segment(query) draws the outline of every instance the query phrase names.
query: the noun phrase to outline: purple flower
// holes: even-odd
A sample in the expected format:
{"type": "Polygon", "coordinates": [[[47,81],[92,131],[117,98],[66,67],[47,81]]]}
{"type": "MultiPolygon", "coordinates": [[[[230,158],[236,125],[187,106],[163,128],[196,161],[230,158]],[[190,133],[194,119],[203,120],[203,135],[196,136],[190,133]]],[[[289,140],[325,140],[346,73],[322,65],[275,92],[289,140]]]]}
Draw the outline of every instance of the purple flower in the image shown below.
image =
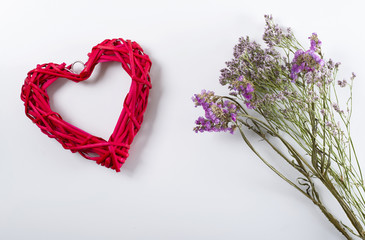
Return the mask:
{"type": "MultiPolygon", "coordinates": [[[[294,57],[292,61],[292,65],[290,77],[291,78],[293,82],[298,78],[298,74],[302,72],[305,73],[313,71],[320,68],[320,67],[324,66],[324,61],[316,52],[320,53],[320,49],[322,42],[318,39],[318,35],[316,33],[312,33],[312,35],[307,39],[310,39],[310,43],[311,43],[310,49],[304,52],[304,51],[300,49],[295,52],[294,57]]],[[[330,63],[332,64],[332,60],[330,63]]]]}
{"type": "Polygon", "coordinates": [[[239,95],[242,95],[246,101],[246,102],[250,102],[252,100],[253,96],[254,88],[252,84],[243,77],[243,75],[240,75],[234,82],[233,80],[229,87],[229,88],[234,91],[230,94],[235,96],[239,95]]]}
{"type": "Polygon", "coordinates": [[[319,52],[322,42],[318,39],[318,35],[315,33],[311,33],[313,34],[309,37],[307,38],[311,40],[310,41],[311,45],[310,50],[314,51],[314,52],[318,50],[319,52]]]}
{"type": "Polygon", "coordinates": [[[353,72],[352,71],[352,75],[350,79],[353,80],[356,78],[356,74],[353,72]]]}
{"type": "Polygon", "coordinates": [[[251,93],[255,91],[254,90],[253,86],[249,83],[247,83],[246,87],[246,91],[247,93],[251,93]]]}
{"type": "Polygon", "coordinates": [[[221,131],[233,133],[235,127],[234,123],[236,122],[237,118],[237,109],[235,104],[227,100],[223,101],[221,97],[214,95],[214,92],[210,91],[202,90],[201,94],[195,94],[192,99],[196,106],[202,106],[205,112],[205,117],[199,117],[195,122],[197,126],[194,129],[195,132],[202,132],[206,131],[211,132],[219,132],[221,131]]]}
{"type": "Polygon", "coordinates": [[[300,49],[295,52],[295,53],[294,57],[292,61],[292,65],[290,77],[291,78],[293,82],[298,78],[298,74],[302,72],[305,73],[312,71],[314,71],[319,68],[323,66],[324,66],[324,60],[320,58],[320,56],[316,54],[313,50],[310,49],[305,52],[300,49]]]}
{"type": "Polygon", "coordinates": [[[341,110],[337,103],[332,103],[332,106],[335,111],[340,114],[343,114],[344,112],[345,111],[341,110]]]}
{"type": "Polygon", "coordinates": [[[280,45],[282,41],[286,38],[286,39],[290,39],[293,37],[291,29],[287,29],[287,33],[285,34],[282,29],[277,25],[279,24],[274,24],[273,19],[271,15],[265,15],[265,31],[263,37],[264,42],[270,47],[276,46],[280,45]]]}
{"type": "Polygon", "coordinates": [[[347,86],[347,82],[345,78],[343,81],[338,80],[338,85],[343,88],[347,86]]]}
{"type": "Polygon", "coordinates": [[[252,109],[255,107],[253,106],[251,106],[253,105],[249,102],[247,102],[245,103],[247,108],[252,109]]]}

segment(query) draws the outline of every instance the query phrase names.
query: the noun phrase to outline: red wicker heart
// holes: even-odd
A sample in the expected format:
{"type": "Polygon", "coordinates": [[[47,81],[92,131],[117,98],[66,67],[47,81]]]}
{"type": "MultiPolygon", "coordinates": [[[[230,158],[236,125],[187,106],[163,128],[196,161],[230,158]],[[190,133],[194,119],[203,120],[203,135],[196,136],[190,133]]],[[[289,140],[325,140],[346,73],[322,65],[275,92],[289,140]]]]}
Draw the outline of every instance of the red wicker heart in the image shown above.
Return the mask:
{"type": "Polygon", "coordinates": [[[41,130],[45,134],[61,143],[64,148],[75,152],[79,152],[82,156],[106,167],[114,169],[118,172],[128,156],[130,145],[141,126],[143,119],[143,115],[146,110],[151,83],[149,73],[151,66],[151,62],[148,55],[144,54],[143,50],[136,42],[126,41],[120,38],[118,39],[106,40],[92,48],[89,58],[80,74],[78,74],[72,71],[72,65],[50,63],[39,65],[34,69],[29,72],[22,87],[21,98],[24,102],[26,114],[41,130]],[[120,62],[123,68],[130,76],[132,80],[131,87],[124,101],[124,106],[115,128],[108,141],[90,134],[64,121],[58,113],[51,110],[49,102],[49,97],[47,93],[47,88],[59,77],[68,79],[77,82],[84,81],[90,77],[96,64],[100,62],[108,62],[115,61],[120,62]]]}

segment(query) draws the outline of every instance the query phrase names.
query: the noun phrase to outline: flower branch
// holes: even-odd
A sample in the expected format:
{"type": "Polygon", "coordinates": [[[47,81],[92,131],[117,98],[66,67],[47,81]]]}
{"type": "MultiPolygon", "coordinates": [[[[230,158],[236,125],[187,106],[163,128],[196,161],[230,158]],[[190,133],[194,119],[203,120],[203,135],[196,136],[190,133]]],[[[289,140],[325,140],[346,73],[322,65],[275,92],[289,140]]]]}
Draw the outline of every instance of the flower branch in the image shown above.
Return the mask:
{"type": "Polygon", "coordinates": [[[275,24],[271,16],[265,16],[266,27],[263,37],[266,48],[247,37],[239,39],[239,43],[235,46],[233,54],[234,58],[226,63],[227,67],[221,70],[220,83],[228,87],[229,92],[227,96],[217,96],[211,91],[203,91],[192,98],[196,106],[200,106],[205,110],[205,115],[198,118],[194,132],[216,132],[223,131],[232,133],[238,130],[246,144],[265,164],[284,180],[311,200],[323,213],[334,226],[349,240],[356,236],[365,239],[364,227],[365,223],[365,202],[363,197],[365,190],[363,178],[359,162],[350,133],[350,120],[352,113],[352,97],[353,81],[356,76],[353,72],[349,82],[345,79],[341,80],[335,80],[340,64],[325,59],[321,48],[322,43],[315,32],[309,37],[310,47],[306,50],[295,37],[290,27],[285,30],[275,24]],[[290,180],[285,173],[279,171],[255,149],[253,145],[246,135],[247,130],[256,133],[283,160],[297,171],[297,183],[290,180]],[[321,198],[322,193],[316,190],[317,183],[325,186],[341,206],[352,226],[347,226],[338,220],[327,209],[321,198]],[[337,88],[348,88],[350,96],[343,106],[337,92],[337,88]],[[282,152],[272,138],[277,139],[286,149],[289,155],[282,152]],[[314,179],[320,179],[316,183],[314,179]],[[345,109],[340,108],[345,105],[345,109]]]}

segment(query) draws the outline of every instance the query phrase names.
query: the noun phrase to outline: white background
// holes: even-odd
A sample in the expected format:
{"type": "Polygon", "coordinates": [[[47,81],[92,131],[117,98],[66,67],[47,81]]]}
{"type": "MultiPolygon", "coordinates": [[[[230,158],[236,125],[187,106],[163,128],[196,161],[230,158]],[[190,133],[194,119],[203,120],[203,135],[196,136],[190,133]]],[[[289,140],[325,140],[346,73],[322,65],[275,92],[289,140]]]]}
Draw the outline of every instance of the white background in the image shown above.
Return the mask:
{"type": "MultiPolygon", "coordinates": [[[[225,94],[226,89],[218,84],[219,71],[232,56],[232,49],[240,36],[248,35],[259,42],[264,30],[264,14],[271,13],[279,24],[290,27],[305,46],[310,46],[306,38],[313,32],[318,32],[326,56],[342,62],[341,76],[350,76],[352,71],[357,73],[354,95],[353,135],[363,167],[365,167],[363,90],[365,86],[364,49],[365,37],[362,1],[206,1],[104,1],[2,1],[0,9],[0,85],[0,151],[0,239],[57,239],[111,239],[210,239],[344,239],[315,206],[275,175],[254,156],[237,134],[195,134],[192,130],[196,118],[203,114],[201,109],[195,109],[190,97],[204,88],[225,94]],[[63,149],[59,143],[47,137],[25,116],[20,91],[27,72],[38,64],[50,62],[70,64],[77,60],[87,61],[87,55],[93,46],[107,38],[118,37],[135,40],[142,46],[153,62],[151,73],[153,87],[143,126],[136,137],[121,173],[116,173],[63,149]]],[[[94,134],[107,138],[112,131],[121,110],[123,99],[131,81],[118,64],[103,64],[97,68],[91,78],[83,83],[76,84],[70,81],[60,80],[50,87],[51,106],[68,121],[94,134]]],[[[335,216],[343,216],[338,208],[335,216]]]]}

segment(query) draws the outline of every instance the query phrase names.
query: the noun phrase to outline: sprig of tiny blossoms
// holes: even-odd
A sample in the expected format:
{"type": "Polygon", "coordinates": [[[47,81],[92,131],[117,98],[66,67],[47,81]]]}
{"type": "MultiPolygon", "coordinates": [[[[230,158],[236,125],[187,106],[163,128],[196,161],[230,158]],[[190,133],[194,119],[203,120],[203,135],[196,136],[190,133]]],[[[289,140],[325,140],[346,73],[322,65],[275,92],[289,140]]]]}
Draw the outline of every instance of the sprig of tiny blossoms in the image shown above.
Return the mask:
{"type": "Polygon", "coordinates": [[[322,43],[317,34],[313,32],[309,39],[309,48],[304,48],[298,41],[290,28],[284,29],[275,24],[271,16],[265,15],[266,24],[263,39],[266,44],[265,48],[248,37],[242,37],[234,48],[233,54],[234,58],[226,63],[226,68],[222,69],[219,80],[222,85],[227,86],[229,91],[227,96],[219,96],[210,91],[203,90],[201,94],[194,95],[193,100],[196,106],[202,106],[205,112],[205,117],[199,117],[196,123],[195,132],[232,132],[238,130],[245,142],[260,159],[278,175],[318,206],[331,223],[348,239],[358,237],[365,240],[365,206],[364,195],[365,191],[364,182],[361,170],[350,134],[350,120],[352,112],[352,94],[353,80],[357,76],[353,73],[349,80],[335,80],[340,64],[330,59],[325,59],[321,49],[322,43]],[[297,172],[297,181],[289,180],[285,173],[281,172],[270,164],[270,161],[262,157],[247,137],[247,131],[251,131],[259,135],[277,155],[297,172]],[[319,184],[327,188],[340,205],[348,218],[350,226],[335,218],[323,201],[321,192],[317,190],[319,184]],[[337,93],[337,87],[348,89],[350,98],[345,102],[340,102],[337,93]],[[274,139],[278,139],[286,149],[284,152],[274,139]]]}
{"type": "Polygon", "coordinates": [[[195,103],[196,108],[198,106],[202,106],[205,112],[205,117],[199,117],[196,121],[196,125],[197,125],[194,129],[195,132],[213,131],[215,132],[224,131],[228,131],[232,134],[236,125],[230,123],[236,121],[237,113],[236,105],[231,102],[227,100],[223,100],[213,94],[215,93],[211,91],[202,90],[201,94],[195,94],[192,99],[195,103]]]}

